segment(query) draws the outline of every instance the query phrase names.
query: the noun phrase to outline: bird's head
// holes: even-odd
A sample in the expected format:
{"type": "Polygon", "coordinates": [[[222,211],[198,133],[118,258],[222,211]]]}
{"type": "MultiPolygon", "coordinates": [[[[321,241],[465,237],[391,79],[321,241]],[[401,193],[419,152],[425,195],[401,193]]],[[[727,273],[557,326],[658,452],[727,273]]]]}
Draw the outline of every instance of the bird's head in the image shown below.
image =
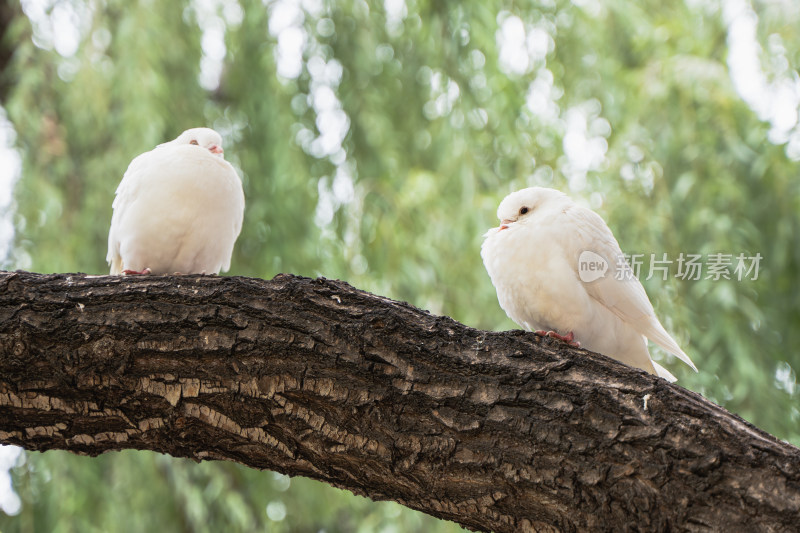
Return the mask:
{"type": "Polygon", "coordinates": [[[523,223],[531,218],[534,213],[546,207],[569,200],[566,195],[554,189],[539,187],[530,187],[510,194],[503,199],[498,208],[497,215],[501,223],[497,231],[505,230],[517,223],[523,223]]]}
{"type": "Polygon", "coordinates": [[[174,145],[185,145],[183,144],[194,145],[208,150],[213,154],[223,158],[222,136],[214,130],[209,128],[193,128],[185,131],[174,140],[168,143],[174,145]]]}

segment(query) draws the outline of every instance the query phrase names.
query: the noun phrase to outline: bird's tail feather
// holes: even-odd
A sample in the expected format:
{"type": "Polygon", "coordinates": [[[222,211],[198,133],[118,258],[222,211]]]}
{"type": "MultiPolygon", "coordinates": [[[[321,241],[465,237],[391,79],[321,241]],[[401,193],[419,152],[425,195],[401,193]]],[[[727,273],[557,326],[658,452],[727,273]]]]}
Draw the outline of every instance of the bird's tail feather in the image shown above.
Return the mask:
{"type": "Polygon", "coordinates": [[[681,349],[673,339],[656,319],[646,333],[644,333],[647,338],[660,346],[680,359],[691,367],[697,373],[697,368],[686,353],[681,349]]]}
{"type": "Polygon", "coordinates": [[[109,261],[110,265],[110,275],[120,275],[122,272],[122,260],[120,256],[115,254],[109,261]]]}
{"type": "Polygon", "coordinates": [[[654,361],[652,363],[657,375],[665,379],[671,383],[677,382],[677,378],[665,368],[654,361]]]}

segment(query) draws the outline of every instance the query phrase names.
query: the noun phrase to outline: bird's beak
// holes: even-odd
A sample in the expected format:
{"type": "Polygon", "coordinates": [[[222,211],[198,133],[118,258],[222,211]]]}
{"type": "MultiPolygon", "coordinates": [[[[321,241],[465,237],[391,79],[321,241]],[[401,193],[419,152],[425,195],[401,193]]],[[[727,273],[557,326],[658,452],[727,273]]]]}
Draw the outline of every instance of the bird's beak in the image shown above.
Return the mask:
{"type": "Polygon", "coordinates": [[[223,148],[220,146],[216,145],[212,145],[209,149],[211,153],[216,154],[223,154],[223,148]]]}
{"type": "Polygon", "coordinates": [[[509,219],[505,219],[501,221],[501,225],[499,226],[498,231],[501,231],[508,228],[510,226],[509,225],[514,221],[509,219]]]}

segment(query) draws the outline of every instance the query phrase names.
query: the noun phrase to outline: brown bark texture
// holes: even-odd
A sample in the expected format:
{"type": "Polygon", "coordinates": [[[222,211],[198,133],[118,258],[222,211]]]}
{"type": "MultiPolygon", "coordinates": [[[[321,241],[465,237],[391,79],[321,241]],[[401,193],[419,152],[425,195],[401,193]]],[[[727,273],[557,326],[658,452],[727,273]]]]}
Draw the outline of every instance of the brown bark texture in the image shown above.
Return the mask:
{"type": "Polygon", "coordinates": [[[529,332],[482,332],[406,304],[357,290],[344,282],[280,275],[269,281],[242,277],[168,276],[120,277],[0,272],[0,442],[37,450],[62,449],[89,456],[130,447],[200,460],[229,460],[255,468],[314,478],[377,500],[391,500],[472,529],[498,531],[800,531],[800,452],[694,393],[604,357],[529,332]]]}

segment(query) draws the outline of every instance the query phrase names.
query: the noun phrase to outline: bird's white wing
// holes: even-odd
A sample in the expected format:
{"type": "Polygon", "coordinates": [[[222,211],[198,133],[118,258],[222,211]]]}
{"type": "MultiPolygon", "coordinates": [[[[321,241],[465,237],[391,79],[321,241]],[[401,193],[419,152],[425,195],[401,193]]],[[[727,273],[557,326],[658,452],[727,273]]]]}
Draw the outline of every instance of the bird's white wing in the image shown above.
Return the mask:
{"type": "Polygon", "coordinates": [[[241,182],[233,166],[225,161],[231,175],[239,186],[238,193],[236,196],[236,201],[225,207],[228,213],[230,218],[234,223],[233,242],[231,242],[231,251],[228,255],[221,268],[222,271],[228,271],[230,268],[233,244],[240,233],[242,228],[243,222],[245,202],[244,193],[241,187],[241,182]]]}
{"type": "Polygon", "coordinates": [[[131,161],[116,191],[114,200],[112,204],[112,218],[109,233],[107,259],[111,274],[121,274],[122,268],[122,260],[120,253],[119,222],[122,218],[127,208],[135,197],[140,184],[140,176],[152,165],[157,161],[156,149],[139,155],[131,161]]]}
{"type": "Polygon", "coordinates": [[[582,251],[589,250],[602,256],[609,263],[609,268],[604,277],[583,285],[590,296],[613,312],[619,318],[632,326],[637,332],[651,340],[686,363],[696,371],[696,367],[663,327],[656,316],[652,305],[642,285],[635,277],[611,231],[601,217],[589,209],[574,205],[564,210],[564,214],[567,218],[567,223],[575,225],[579,238],[575,244],[578,248],[574,260],[574,268],[578,274],[578,256],[582,251]]]}

